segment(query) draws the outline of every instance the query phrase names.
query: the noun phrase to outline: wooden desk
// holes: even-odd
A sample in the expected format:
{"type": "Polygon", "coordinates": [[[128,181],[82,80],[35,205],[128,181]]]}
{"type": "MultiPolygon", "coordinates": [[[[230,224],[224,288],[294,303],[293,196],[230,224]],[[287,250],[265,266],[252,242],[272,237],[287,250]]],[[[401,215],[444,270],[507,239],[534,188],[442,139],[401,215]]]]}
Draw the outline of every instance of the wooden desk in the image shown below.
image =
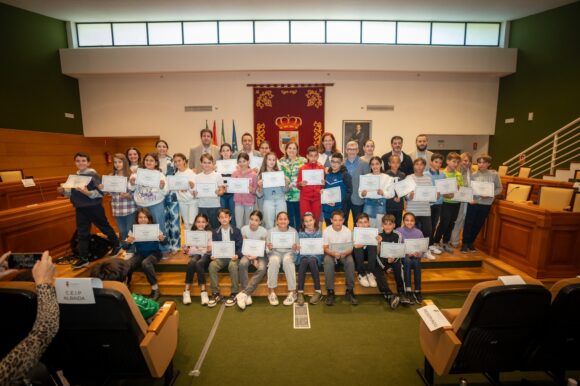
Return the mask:
{"type": "Polygon", "coordinates": [[[491,209],[489,217],[476,242],[476,246],[489,255],[496,257],[538,279],[572,277],[580,274],[580,213],[547,210],[534,205],[496,200],[491,209]]]}
{"type": "Polygon", "coordinates": [[[67,176],[50,177],[35,179],[36,186],[32,187],[24,187],[20,181],[16,182],[10,182],[0,183],[0,210],[22,207],[28,205],[51,201],[61,198],[56,191],[60,184],[66,181],[67,176]]]}
{"type": "Polygon", "coordinates": [[[532,187],[530,197],[531,201],[537,202],[540,189],[541,186],[546,186],[564,188],[572,188],[574,183],[559,181],[552,181],[540,179],[530,178],[524,178],[512,176],[502,176],[501,179],[503,189],[502,192],[504,198],[507,194],[507,185],[510,183],[529,185],[533,186],[532,187]]]}

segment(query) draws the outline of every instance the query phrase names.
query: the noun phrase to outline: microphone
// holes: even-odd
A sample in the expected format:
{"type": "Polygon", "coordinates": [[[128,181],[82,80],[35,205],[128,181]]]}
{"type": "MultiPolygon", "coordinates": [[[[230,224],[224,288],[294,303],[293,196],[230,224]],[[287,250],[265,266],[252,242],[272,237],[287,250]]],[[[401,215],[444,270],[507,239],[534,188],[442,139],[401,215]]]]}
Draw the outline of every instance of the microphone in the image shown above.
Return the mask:
{"type": "Polygon", "coordinates": [[[506,201],[509,196],[509,194],[516,190],[521,188],[521,186],[515,186],[506,193],[506,199],[505,197],[506,201]]]}

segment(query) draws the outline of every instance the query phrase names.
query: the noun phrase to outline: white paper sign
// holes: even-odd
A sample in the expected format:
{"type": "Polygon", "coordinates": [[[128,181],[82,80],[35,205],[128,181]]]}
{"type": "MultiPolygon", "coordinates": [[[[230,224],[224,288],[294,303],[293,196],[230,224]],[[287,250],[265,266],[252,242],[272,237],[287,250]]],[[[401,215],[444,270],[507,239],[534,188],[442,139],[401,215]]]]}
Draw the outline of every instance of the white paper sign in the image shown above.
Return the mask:
{"type": "Polygon", "coordinates": [[[136,180],[135,184],[138,185],[147,187],[160,188],[161,175],[160,171],[138,168],[136,175],[136,180]]]}
{"type": "Polygon", "coordinates": [[[61,304],[95,304],[93,288],[102,288],[102,280],[95,278],[55,278],[55,287],[57,299],[57,302],[61,304]]]}
{"type": "Polygon", "coordinates": [[[450,323],[441,312],[436,305],[429,305],[416,309],[423,321],[431,332],[444,327],[451,327],[450,323]]]}
{"type": "Polygon", "coordinates": [[[416,239],[408,239],[404,240],[406,254],[410,255],[416,253],[420,253],[427,252],[429,245],[429,238],[420,238],[416,239]]]}
{"type": "Polygon", "coordinates": [[[494,197],[494,183],[492,182],[475,181],[471,181],[470,185],[473,190],[473,194],[482,197],[494,197]]]}
{"type": "Polygon", "coordinates": [[[226,184],[227,182],[227,187],[226,191],[229,193],[249,193],[249,187],[250,179],[248,178],[228,178],[226,184]]]}
{"type": "Polygon", "coordinates": [[[207,231],[196,231],[186,230],[185,233],[186,239],[185,244],[189,246],[198,247],[207,247],[208,243],[208,236],[207,231]]]}
{"type": "Polygon", "coordinates": [[[92,180],[92,176],[77,175],[69,175],[66,182],[60,186],[66,189],[79,188],[83,188],[87,186],[91,181],[92,180]]]}
{"type": "Polygon", "coordinates": [[[127,191],[127,177],[123,176],[118,176],[104,175],[102,178],[103,187],[103,191],[107,192],[126,193],[127,191]]]}
{"type": "Polygon", "coordinates": [[[226,160],[217,160],[216,163],[217,172],[223,175],[230,175],[236,170],[237,166],[237,160],[235,159],[230,159],[226,160]]]}
{"type": "Polygon", "coordinates": [[[160,230],[159,229],[159,224],[134,224],[132,229],[133,237],[135,238],[135,242],[159,241],[160,230]]]}
{"type": "Polygon", "coordinates": [[[295,232],[271,232],[270,240],[272,244],[273,249],[291,249],[295,242],[295,232]]]}
{"type": "Polygon", "coordinates": [[[460,187],[458,191],[453,194],[453,200],[461,202],[472,202],[473,200],[473,189],[469,187],[460,187]]]}
{"type": "Polygon", "coordinates": [[[457,180],[454,176],[450,178],[446,178],[437,180],[435,180],[435,184],[439,193],[443,195],[446,194],[450,194],[454,193],[458,191],[457,180]]]}
{"type": "Polygon", "coordinates": [[[189,190],[190,188],[189,182],[192,178],[192,176],[188,175],[175,175],[171,176],[166,176],[169,191],[176,191],[189,190]]]}
{"type": "Polygon", "coordinates": [[[300,246],[300,254],[303,256],[309,256],[320,255],[324,254],[323,243],[323,238],[299,238],[300,246]]]}
{"type": "Polygon", "coordinates": [[[326,188],[321,190],[321,204],[324,204],[337,203],[342,201],[342,195],[340,187],[333,187],[331,188],[326,188]]]}
{"type": "Polygon", "coordinates": [[[387,258],[401,258],[405,257],[405,244],[401,243],[397,243],[381,242],[380,257],[387,258]]]}
{"type": "Polygon", "coordinates": [[[212,256],[219,258],[232,258],[235,254],[235,241],[212,241],[212,256]]]}
{"type": "Polygon", "coordinates": [[[36,185],[33,178],[25,178],[21,180],[21,181],[24,187],[32,187],[36,186],[36,185]]]}
{"type": "Polygon", "coordinates": [[[523,285],[527,284],[520,275],[509,275],[505,276],[499,276],[498,279],[499,280],[505,285],[523,285]]]}
{"type": "Polygon", "coordinates": [[[242,254],[245,256],[249,256],[264,257],[265,247],[265,240],[245,239],[244,238],[242,248],[242,254]]]}
{"type": "Polygon", "coordinates": [[[367,190],[367,193],[370,192],[376,193],[377,190],[380,189],[380,175],[367,174],[365,175],[361,175],[359,181],[359,191],[367,190]]]}
{"type": "Polygon", "coordinates": [[[251,156],[250,157],[250,168],[253,169],[258,169],[258,171],[261,167],[264,159],[263,157],[251,156]]]}
{"type": "Polygon", "coordinates": [[[303,170],[302,173],[302,181],[307,183],[307,185],[323,185],[324,183],[324,170],[320,169],[316,169],[312,170],[303,170]]]}
{"type": "Polygon", "coordinates": [[[436,186],[417,185],[414,190],[413,201],[420,202],[433,202],[437,201],[437,190],[436,186]]]}
{"type": "Polygon", "coordinates": [[[197,197],[202,197],[200,198],[209,197],[217,197],[217,193],[216,192],[217,188],[217,184],[215,183],[208,183],[198,182],[195,186],[196,191],[197,193],[197,197]]]}
{"type": "Polygon", "coordinates": [[[394,188],[396,193],[398,197],[403,197],[407,195],[411,192],[415,190],[416,185],[416,181],[412,178],[406,178],[403,180],[401,180],[394,184],[394,188]]]}
{"type": "Polygon", "coordinates": [[[262,173],[263,187],[264,188],[282,187],[285,186],[285,182],[284,173],[281,171],[278,171],[274,172],[266,172],[262,173]]]}
{"type": "Polygon", "coordinates": [[[378,235],[378,229],[369,227],[368,228],[360,227],[354,227],[353,232],[353,245],[364,245],[377,246],[378,242],[376,238],[378,235]]]}

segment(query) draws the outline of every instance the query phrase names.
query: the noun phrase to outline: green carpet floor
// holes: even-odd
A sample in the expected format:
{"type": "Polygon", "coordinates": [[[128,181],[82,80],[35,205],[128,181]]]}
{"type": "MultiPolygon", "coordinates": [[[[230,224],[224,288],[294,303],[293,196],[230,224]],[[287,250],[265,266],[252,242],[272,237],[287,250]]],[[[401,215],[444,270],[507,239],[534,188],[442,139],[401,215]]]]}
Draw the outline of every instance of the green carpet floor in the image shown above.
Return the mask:
{"type": "MultiPolygon", "coordinates": [[[[200,377],[191,377],[187,374],[194,367],[219,310],[200,306],[198,297],[191,306],[182,306],[181,299],[171,298],[177,302],[180,313],[180,332],[178,349],[174,360],[175,368],[181,372],[175,385],[240,385],[422,385],[414,370],[422,365],[423,359],[418,340],[418,328],[419,318],[415,310],[419,306],[401,307],[394,311],[376,296],[359,296],[360,304],[356,308],[342,302],[340,296],[336,306],[330,307],[321,304],[309,307],[311,330],[293,330],[292,307],[271,307],[264,297],[255,297],[253,305],[242,311],[237,308],[226,308],[220,325],[202,367],[200,377]]],[[[460,307],[463,303],[466,293],[454,294],[441,294],[429,296],[441,308],[460,307]]],[[[552,384],[544,374],[526,373],[524,377],[534,380],[534,385],[545,385],[552,384]]],[[[160,381],[135,380],[117,383],[121,385],[163,385],[160,381]]],[[[438,384],[459,385],[459,376],[455,375],[437,379],[438,384]]],[[[466,376],[470,385],[482,385],[487,384],[481,375],[466,376]]],[[[514,374],[504,379],[521,379],[524,375],[514,374]]],[[[518,380],[507,384],[521,384],[518,380]]]]}

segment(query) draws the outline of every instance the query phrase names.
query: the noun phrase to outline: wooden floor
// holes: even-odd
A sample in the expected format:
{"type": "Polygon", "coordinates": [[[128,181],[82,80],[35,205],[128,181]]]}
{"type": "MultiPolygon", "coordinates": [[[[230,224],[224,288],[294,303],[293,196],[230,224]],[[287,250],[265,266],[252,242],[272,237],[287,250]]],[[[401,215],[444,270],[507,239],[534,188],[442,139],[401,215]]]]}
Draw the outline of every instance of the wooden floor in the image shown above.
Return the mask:
{"type": "MultiPolygon", "coordinates": [[[[436,260],[422,260],[422,282],[423,292],[446,292],[469,291],[473,285],[479,282],[495,279],[498,275],[515,274],[524,274],[516,269],[500,261],[481,252],[464,254],[456,250],[453,254],[444,253],[438,256],[436,260]]],[[[184,287],[185,269],[189,258],[180,252],[161,262],[157,266],[157,275],[162,295],[181,295],[184,287]]],[[[100,261],[95,261],[85,268],[78,270],[72,270],[69,265],[57,265],[57,277],[84,277],[89,275],[90,268],[100,261]]],[[[142,272],[136,272],[133,276],[131,291],[147,295],[150,291],[150,286],[142,272]]],[[[230,293],[230,280],[229,275],[225,272],[220,274],[220,291],[224,296],[230,293]]],[[[345,281],[343,272],[337,272],[335,279],[335,289],[338,295],[345,292],[345,281]]],[[[355,280],[356,284],[355,289],[355,294],[377,294],[377,288],[364,288],[355,280]]],[[[284,273],[280,272],[277,293],[281,295],[287,292],[284,273]]],[[[266,296],[268,291],[265,277],[255,292],[255,296],[266,296]]],[[[306,294],[314,292],[313,282],[308,272],[305,287],[306,294]]],[[[392,290],[396,288],[392,274],[388,274],[389,285],[392,290]]],[[[195,283],[192,288],[192,295],[199,296],[199,287],[195,283]]],[[[325,291],[323,271],[320,276],[323,293],[325,291]]],[[[209,275],[205,274],[208,287],[209,287],[209,275]]],[[[197,277],[193,282],[197,283],[197,277]]]]}

